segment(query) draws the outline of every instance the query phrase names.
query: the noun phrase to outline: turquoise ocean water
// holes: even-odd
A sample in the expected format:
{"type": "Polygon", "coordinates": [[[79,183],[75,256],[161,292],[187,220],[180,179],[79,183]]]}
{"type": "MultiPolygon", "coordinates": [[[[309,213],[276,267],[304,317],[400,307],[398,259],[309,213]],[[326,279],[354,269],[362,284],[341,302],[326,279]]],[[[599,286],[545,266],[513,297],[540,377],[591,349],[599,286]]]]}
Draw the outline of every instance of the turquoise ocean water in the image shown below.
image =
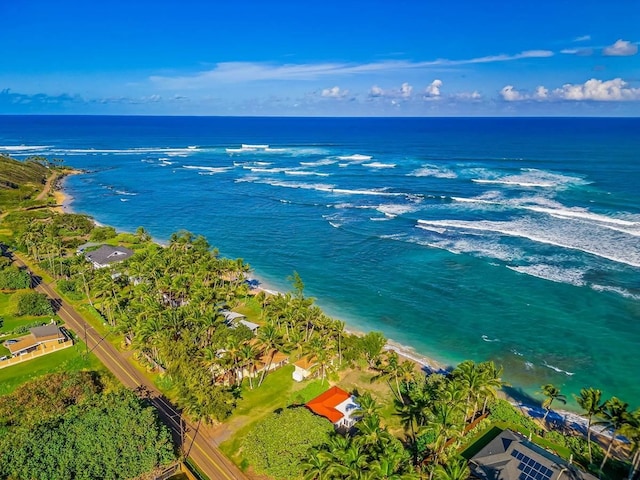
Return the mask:
{"type": "Polygon", "coordinates": [[[570,395],[584,386],[595,386],[636,406],[640,404],[640,226],[640,119],[351,119],[148,117],[7,117],[0,117],[0,152],[20,158],[39,154],[63,159],[66,164],[88,172],[68,178],[64,188],[73,198],[70,208],[129,232],[142,224],[161,242],[179,228],[202,234],[226,256],[244,258],[267,284],[283,291],[292,289],[286,278],[296,269],[305,283],[307,292],[328,312],[356,330],[380,330],[392,340],[446,363],[492,359],[503,365],[509,382],[531,394],[550,381],[570,395]]]}

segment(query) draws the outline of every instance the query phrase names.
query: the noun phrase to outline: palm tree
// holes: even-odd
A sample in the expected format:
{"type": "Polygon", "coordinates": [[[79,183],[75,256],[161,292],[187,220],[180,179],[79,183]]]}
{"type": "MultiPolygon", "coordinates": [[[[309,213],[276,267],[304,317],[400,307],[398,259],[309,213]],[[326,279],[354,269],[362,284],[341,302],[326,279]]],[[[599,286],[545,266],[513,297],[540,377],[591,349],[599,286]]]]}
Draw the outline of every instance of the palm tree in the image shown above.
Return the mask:
{"type": "MultiPolygon", "coordinates": [[[[260,354],[259,350],[250,343],[246,343],[241,346],[239,353],[240,364],[242,371],[247,370],[249,379],[250,389],[253,389],[253,379],[255,368],[255,366],[260,354]]],[[[243,380],[243,376],[241,380],[243,380]]]]}
{"type": "Polygon", "coordinates": [[[602,391],[591,387],[587,389],[583,388],[580,392],[580,395],[575,397],[577,403],[585,412],[588,419],[587,436],[589,457],[589,461],[592,462],[591,433],[591,429],[593,418],[601,413],[603,406],[601,399],[602,391]]]}
{"type": "Polygon", "coordinates": [[[603,460],[600,466],[600,470],[602,471],[606,462],[609,458],[610,452],[617,435],[625,424],[629,423],[628,404],[623,402],[616,397],[613,397],[604,403],[600,416],[604,419],[593,424],[597,425],[601,425],[611,430],[611,438],[603,460]]]}
{"type": "Polygon", "coordinates": [[[488,400],[491,398],[497,398],[497,392],[504,386],[508,386],[508,384],[502,380],[503,367],[496,367],[493,361],[487,361],[479,364],[478,366],[481,372],[483,378],[480,387],[480,393],[484,398],[482,412],[483,416],[486,411],[488,400]]]}
{"type": "Polygon", "coordinates": [[[458,365],[453,374],[453,378],[456,379],[466,393],[465,408],[463,426],[463,430],[469,416],[473,418],[477,409],[478,398],[482,390],[485,379],[482,371],[472,360],[467,360],[458,365]],[[471,403],[473,399],[474,405],[473,409],[471,409],[471,403]]]}
{"type": "Polygon", "coordinates": [[[437,465],[434,472],[434,476],[436,480],[467,480],[470,475],[470,470],[468,466],[468,462],[462,457],[458,457],[453,459],[452,459],[444,465],[437,465]]]}
{"type": "Polygon", "coordinates": [[[304,472],[304,480],[322,480],[331,478],[330,469],[332,464],[331,455],[324,451],[313,448],[310,451],[308,455],[301,465],[304,472]]]}
{"type": "Polygon", "coordinates": [[[545,421],[551,409],[551,406],[554,400],[556,400],[566,405],[566,397],[560,393],[560,389],[551,384],[546,384],[541,387],[541,393],[547,397],[543,402],[542,406],[544,407],[546,411],[543,417],[543,421],[545,421]]]}
{"type": "Polygon", "coordinates": [[[621,429],[621,433],[631,442],[631,452],[632,454],[630,472],[628,478],[633,480],[640,466],[640,407],[627,416],[627,422],[621,429]]]}
{"type": "Polygon", "coordinates": [[[380,411],[380,407],[368,391],[359,396],[357,402],[359,406],[353,413],[356,416],[366,416],[377,415],[380,411]]]}
{"type": "Polygon", "coordinates": [[[280,346],[281,338],[279,333],[275,326],[268,324],[259,329],[258,337],[262,349],[269,358],[267,366],[263,369],[261,377],[258,383],[258,388],[264,380],[266,373],[270,369],[273,358],[278,347],[280,346]]]}

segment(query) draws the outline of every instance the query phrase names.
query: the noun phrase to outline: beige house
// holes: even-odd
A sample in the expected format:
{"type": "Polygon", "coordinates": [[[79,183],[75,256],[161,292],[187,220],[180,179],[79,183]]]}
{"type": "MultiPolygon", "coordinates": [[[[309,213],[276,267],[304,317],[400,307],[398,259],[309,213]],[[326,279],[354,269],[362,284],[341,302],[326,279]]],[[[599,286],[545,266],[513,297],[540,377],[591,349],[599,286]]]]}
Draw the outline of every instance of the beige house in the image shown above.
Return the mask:
{"type": "Polygon", "coordinates": [[[66,334],[54,323],[30,329],[30,334],[19,338],[16,343],[8,344],[5,343],[5,347],[9,350],[12,356],[23,355],[38,350],[56,349],[59,344],[69,340],[66,334]]]}

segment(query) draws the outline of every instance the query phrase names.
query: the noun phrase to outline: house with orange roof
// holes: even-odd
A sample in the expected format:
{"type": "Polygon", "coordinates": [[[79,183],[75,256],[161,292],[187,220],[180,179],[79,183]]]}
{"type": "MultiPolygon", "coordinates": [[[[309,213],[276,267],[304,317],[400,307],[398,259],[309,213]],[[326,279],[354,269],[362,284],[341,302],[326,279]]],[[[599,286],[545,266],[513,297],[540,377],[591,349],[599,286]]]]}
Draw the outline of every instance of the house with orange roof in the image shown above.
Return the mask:
{"type": "Polygon", "coordinates": [[[359,407],[354,396],[334,385],[333,387],[308,402],[305,406],[316,414],[324,417],[331,421],[337,429],[343,429],[348,430],[355,424],[358,419],[353,414],[359,407]]]}
{"type": "Polygon", "coordinates": [[[304,356],[293,364],[295,368],[293,374],[292,372],[292,377],[295,381],[300,382],[312,375],[313,369],[317,364],[313,359],[308,356],[304,356]]]}

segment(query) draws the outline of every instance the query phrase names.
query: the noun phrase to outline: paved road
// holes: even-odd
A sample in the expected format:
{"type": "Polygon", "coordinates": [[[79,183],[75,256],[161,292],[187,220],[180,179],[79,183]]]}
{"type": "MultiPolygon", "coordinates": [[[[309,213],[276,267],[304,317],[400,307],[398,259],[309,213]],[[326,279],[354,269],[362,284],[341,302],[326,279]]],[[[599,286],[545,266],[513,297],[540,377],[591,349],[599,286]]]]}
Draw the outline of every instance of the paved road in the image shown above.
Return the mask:
{"type": "MultiPolygon", "coordinates": [[[[196,432],[196,426],[185,420],[151,382],[132,366],[114,346],[102,338],[98,332],[85,321],[77,311],[67,303],[61,300],[59,296],[49,285],[39,282],[35,289],[46,294],[60,305],[58,314],[65,322],[66,326],[75,332],[80,339],[85,339],[88,346],[98,358],[126,387],[143,392],[150,402],[157,410],[162,420],[172,431],[173,435],[176,440],[183,438],[183,444],[189,456],[204,473],[211,479],[221,479],[227,480],[247,478],[237,467],[214,446],[213,440],[202,430],[196,432]]],[[[26,267],[23,261],[14,254],[13,259],[18,266],[26,267]]]]}

